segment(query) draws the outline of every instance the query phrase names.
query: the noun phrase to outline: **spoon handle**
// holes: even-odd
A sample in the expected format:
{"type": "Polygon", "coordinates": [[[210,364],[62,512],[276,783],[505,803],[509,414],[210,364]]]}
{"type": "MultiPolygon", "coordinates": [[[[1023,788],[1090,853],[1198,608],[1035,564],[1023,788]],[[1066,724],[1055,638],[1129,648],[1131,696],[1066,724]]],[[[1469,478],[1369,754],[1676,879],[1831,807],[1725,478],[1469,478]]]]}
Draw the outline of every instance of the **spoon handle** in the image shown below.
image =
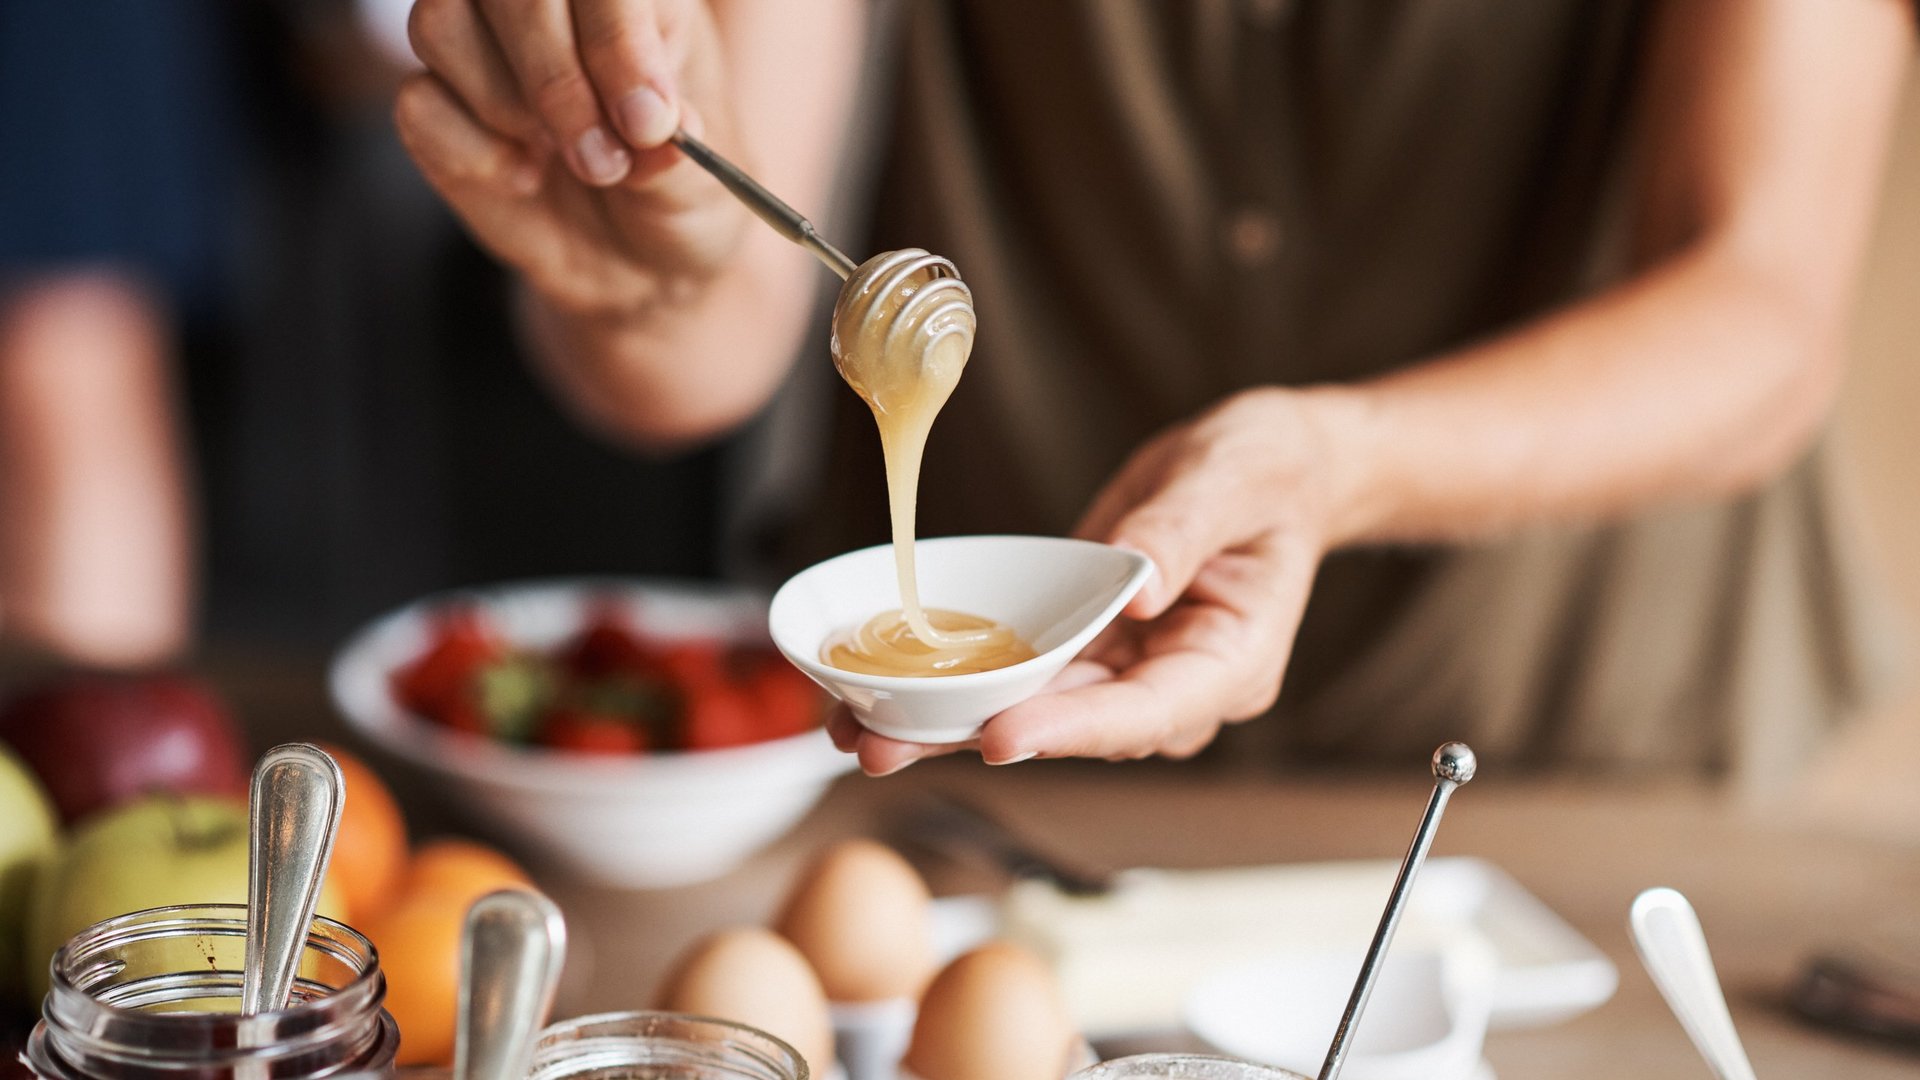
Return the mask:
{"type": "Polygon", "coordinates": [[[1452,792],[1472,779],[1477,769],[1477,759],[1466,743],[1449,742],[1436,749],[1431,764],[1436,783],[1424,814],[1390,892],[1389,898],[1318,1076],[1320,1080],[1336,1080],[1341,1071],[1354,1034],[1378,976],[1380,965],[1392,940],[1415,879],[1429,851],[1440,820],[1452,792]]]}
{"type": "Polygon", "coordinates": [[[287,1003],[314,915],[344,803],[344,782],[336,761],[312,745],[296,743],[270,749],[256,764],[251,782],[248,917],[241,1006],[245,1016],[280,1010],[287,1003]]]}
{"type": "Polygon", "coordinates": [[[1652,888],[1638,895],[1630,910],[1630,928],[1642,962],[1700,1053],[1720,1080],[1755,1080],[1755,1074],[1733,1024],[1696,912],[1684,896],[1670,888],[1652,888]]]}
{"type": "Polygon", "coordinates": [[[703,142],[678,129],[671,139],[679,149],[717,179],[754,213],[783,236],[811,252],[844,281],[858,268],[850,258],[819,236],[812,223],[739,168],[716,153],[703,142]]]}
{"type": "Polygon", "coordinates": [[[461,971],[453,1080],[523,1080],[527,1076],[537,1035],[552,1004],[565,954],[565,925],[559,910],[546,896],[525,889],[507,889],[483,896],[469,909],[462,935],[461,971]]]}

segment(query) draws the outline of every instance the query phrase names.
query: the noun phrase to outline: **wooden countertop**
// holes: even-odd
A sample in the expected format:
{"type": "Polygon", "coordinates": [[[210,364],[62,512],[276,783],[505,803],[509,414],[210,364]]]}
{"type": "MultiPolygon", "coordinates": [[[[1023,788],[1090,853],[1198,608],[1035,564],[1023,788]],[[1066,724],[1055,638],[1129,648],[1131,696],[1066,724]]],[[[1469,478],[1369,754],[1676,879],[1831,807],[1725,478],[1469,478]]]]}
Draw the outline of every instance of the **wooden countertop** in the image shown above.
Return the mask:
{"type": "MultiPolygon", "coordinates": [[[[1802,961],[1815,950],[1895,937],[1920,942],[1920,852],[1813,833],[1743,815],[1696,788],[1671,784],[1639,788],[1554,782],[1508,782],[1485,774],[1452,802],[1434,853],[1479,855],[1499,864],[1608,953],[1621,971],[1620,990],[1608,1005],[1559,1027],[1490,1035],[1486,1055],[1501,1077],[1697,1079],[1705,1070],[1635,958],[1625,928],[1627,905],[1641,888],[1664,883],[1684,891],[1700,910],[1740,1028],[1761,1075],[1872,1079],[1920,1075],[1920,1056],[1815,1030],[1788,1015],[1779,1002],[1802,961]]],[[[1165,765],[1037,764],[996,770],[957,760],[919,766],[886,781],[847,777],[796,833],[721,882],[655,893],[617,892],[556,880],[547,883],[578,930],[574,972],[560,1006],[568,1012],[644,1007],[660,970],[695,934],[714,927],[767,918],[805,853],[830,838],[881,829],[890,805],[926,788],[962,791],[1045,848],[1106,865],[1214,866],[1348,858],[1396,858],[1403,854],[1430,785],[1421,778],[1316,780],[1227,777],[1165,765]]]]}
{"type": "MultiPolygon", "coordinates": [[[[1810,1028],[1786,1012],[1780,1001],[1802,962],[1816,950],[1894,940],[1920,956],[1920,849],[1834,833],[1738,807],[1697,786],[1672,782],[1635,786],[1580,780],[1514,780],[1485,767],[1452,801],[1433,853],[1480,855],[1500,865],[1607,953],[1620,970],[1620,989],[1607,1005],[1560,1026],[1490,1035],[1486,1055],[1501,1078],[1696,1080],[1708,1074],[1636,959],[1624,925],[1630,900],[1644,887],[1669,884],[1689,895],[1702,916],[1735,1016],[1760,1076],[1873,1080],[1920,1077],[1920,1054],[1810,1028]]],[[[1404,778],[1246,775],[1194,763],[1030,763],[1001,769],[952,758],[923,764],[882,780],[846,776],[795,833],[721,881],[661,892],[622,892],[539,874],[568,915],[575,942],[556,1015],[647,1006],[661,969],[696,935],[720,926],[767,919],[806,854],[833,837],[882,831],[890,810],[921,789],[960,790],[1046,849],[1113,866],[1191,867],[1402,856],[1431,785],[1417,765],[1404,778]]],[[[219,683],[234,696],[261,746],[291,737],[347,740],[344,725],[327,708],[317,663],[292,667],[262,661],[223,665],[219,683]]],[[[391,761],[385,765],[421,834],[458,826],[428,781],[391,761]]]]}

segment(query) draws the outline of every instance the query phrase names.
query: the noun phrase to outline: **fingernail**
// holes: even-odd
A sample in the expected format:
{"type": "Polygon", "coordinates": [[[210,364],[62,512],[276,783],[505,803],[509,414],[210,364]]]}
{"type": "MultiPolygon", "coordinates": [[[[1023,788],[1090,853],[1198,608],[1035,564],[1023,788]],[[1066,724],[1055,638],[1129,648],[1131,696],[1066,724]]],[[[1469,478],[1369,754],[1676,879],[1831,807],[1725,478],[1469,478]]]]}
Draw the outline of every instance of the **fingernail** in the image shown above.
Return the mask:
{"type": "Polygon", "coordinates": [[[591,184],[602,186],[613,184],[623,178],[631,168],[631,158],[627,151],[616,143],[607,131],[598,126],[590,129],[579,138],[575,146],[574,164],[582,179],[591,184]]]}
{"type": "Polygon", "coordinates": [[[616,111],[625,134],[637,145],[645,147],[655,146],[665,142],[673,133],[675,122],[674,113],[663,95],[651,87],[642,87],[631,92],[619,101],[616,111]]]}
{"type": "Polygon", "coordinates": [[[679,128],[696,139],[705,137],[704,119],[690,101],[681,101],[679,107],[679,128]]]}
{"type": "Polygon", "coordinates": [[[876,772],[868,772],[867,775],[872,778],[881,778],[893,775],[903,770],[916,762],[918,758],[910,758],[882,771],[876,772]]]}
{"type": "Polygon", "coordinates": [[[999,766],[1016,764],[1030,760],[1037,756],[1037,751],[1031,750],[1014,756],[986,762],[992,766],[999,766]]]}

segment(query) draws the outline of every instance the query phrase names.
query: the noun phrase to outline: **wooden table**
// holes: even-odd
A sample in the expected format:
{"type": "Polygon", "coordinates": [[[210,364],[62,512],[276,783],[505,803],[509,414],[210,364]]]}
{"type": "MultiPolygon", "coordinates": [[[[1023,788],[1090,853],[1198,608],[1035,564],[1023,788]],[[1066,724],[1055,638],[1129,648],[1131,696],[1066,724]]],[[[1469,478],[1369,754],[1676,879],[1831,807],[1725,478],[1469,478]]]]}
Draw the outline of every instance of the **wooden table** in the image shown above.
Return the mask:
{"type": "MultiPolygon", "coordinates": [[[[1687,892],[1703,915],[1738,1023],[1763,1076],[1886,1078],[1920,1076],[1920,1057],[1810,1029],[1787,1014],[1778,1001],[1806,955],[1825,946],[1897,934],[1920,935],[1920,853],[1806,833],[1744,817],[1696,789],[1672,785],[1639,789],[1559,783],[1512,783],[1485,775],[1453,801],[1434,852],[1477,855],[1499,863],[1608,953],[1621,970],[1621,989],[1609,1004],[1563,1026],[1491,1035],[1486,1054],[1502,1077],[1697,1079],[1704,1069],[1637,962],[1624,928],[1632,895],[1652,884],[1668,884],[1687,892]]],[[[664,964],[699,931],[766,918],[807,850],[832,837],[876,830],[891,806],[920,788],[962,790],[1043,846],[1106,865],[1213,866],[1300,860],[1398,857],[1403,851],[1428,789],[1421,779],[1263,780],[1188,774],[1179,767],[1051,764],[997,770],[955,760],[878,782],[850,776],[796,834],[728,878],[708,885],[656,893],[624,893],[556,880],[548,882],[579,934],[574,973],[561,1007],[571,1011],[643,1007],[664,964]]]]}
{"type": "MultiPolygon", "coordinates": [[[[1490,1035],[1486,1054],[1503,1080],[1701,1080],[1707,1073],[1635,958],[1624,927],[1629,902],[1644,887],[1665,884],[1684,891],[1700,910],[1740,1028],[1761,1076],[1874,1080],[1920,1077],[1920,1055],[1809,1028],[1786,1013],[1779,1000],[1806,956],[1832,946],[1896,938],[1920,952],[1920,850],[1823,833],[1731,807],[1704,789],[1673,783],[1633,787],[1598,782],[1514,780],[1486,768],[1452,801],[1434,854],[1475,854],[1495,861],[1609,954],[1621,972],[1620,989],[1608,1005],[1558,1027],[1490,1035]]],[[[653,893],[604,890],[548,873],[540,877],[568,914],[575,938],[558,1014],[647,1006],[663,966],[699,932],[767,918],[806,853],[830,838],[877,831],[901,801],[924,789],[960,790],[1047,849],[1106,865],[1212,866],[1346,858],[1396,858],[1403,854],[1431,784],[1417,767],[1390,779],[1228,775],[1202,764],[1032,763],[997,769],[958,759],[919,765],[884,781],[847,776],[794,834],[725,879],[705,885],[653,893]]],[[[253,662],[220,680],[235,694],[262,744],[288,736],[344,738],[344,729],[326,708],[316,666],[287,671],[253,662]]],[[[392,774],[415,825],[427,832],[454,823],[426,785],[396,765],[392,774]]]]}

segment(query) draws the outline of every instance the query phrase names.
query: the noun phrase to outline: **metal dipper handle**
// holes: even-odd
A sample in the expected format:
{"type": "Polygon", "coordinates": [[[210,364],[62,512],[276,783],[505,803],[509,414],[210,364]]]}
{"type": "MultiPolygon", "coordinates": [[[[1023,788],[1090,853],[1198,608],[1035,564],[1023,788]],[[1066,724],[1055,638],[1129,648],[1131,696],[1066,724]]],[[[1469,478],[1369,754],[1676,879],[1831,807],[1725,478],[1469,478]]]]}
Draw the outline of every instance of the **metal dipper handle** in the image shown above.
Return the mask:
{"type": "Polygon", "coordinates": [[[783,236],[811,252],[844,281],[858,268],[850,258],[819,236],[811,222],[744,172],[682,129],[677,129],[671,140],[679,149],[717,179],[746,206],[783,236]]]}
{"type": "Polygon", "coordinates": [[[270,749],[257,763],[251,780],[248,912],[242,991],[243,1016],[275,1011],[286,1007],[314,915],[344,804],[344,781],[336,761],[316,747],[295,742],[270,749]]]}
{"type": "Polygon", "coordinates": [[[461,945],[462,980],[459,991],[453,1080],[526,1080],[538,1033],[552,1004],[564,959],[566,934],[562,915],[549,898],[529,890],[509,889],[484,895],[468,910],[461,945]]]}
{"type": "Polygon", "coordinates": [[[1449,742],[1436,749],[1432,759],[1432,771],[1436,781],[1430,800],[1391,891],[1383,916],[1367,951],[1356,982],[1319,1075],[1319,1080],[1334,1080],[1341,1072],[1351,1039],[1374,986],[1379,966],[1392,940],[1413,882],[1429,851],[1437,826],[1453,790],[1473,779],[1478,763],[1472,750],[1462,742],[1449,742]]]}

